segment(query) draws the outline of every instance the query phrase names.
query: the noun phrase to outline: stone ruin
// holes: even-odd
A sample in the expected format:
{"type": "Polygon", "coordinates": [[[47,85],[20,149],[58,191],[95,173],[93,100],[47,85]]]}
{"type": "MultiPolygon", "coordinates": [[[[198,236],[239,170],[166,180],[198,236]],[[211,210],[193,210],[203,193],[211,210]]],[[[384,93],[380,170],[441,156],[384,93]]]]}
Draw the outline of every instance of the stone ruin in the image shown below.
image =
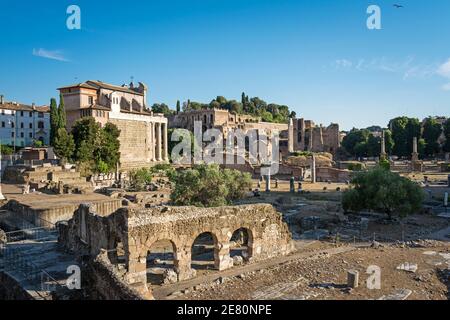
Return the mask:
{"type": "Polygon", "coordinates": [[[95,257],[107,251],[111,264],[121,271],[120,275],[125,283],[147,296],[151,295],[147,283],[147,260],[153,244],[162,241],[169,241],[173,248],[173,269],[179,281],[187,280],[197,276],[192,267],[193,244],[200,235],[210,232],[214,241],[214,266],[219,272],[233,267],[234,261],[230,254],[233,243],[232,238],[235,231],[245,229],[248,235],[246,260],[250,263],[278,256],[289,254],[294,248],[287,224],[282,221],[282,216],[272,206],[267,204],[212,208],[180,207],[157,207],[149,209],[123,208],[106,217],[98,216],[90,205],[82,204],[71,220],[59,224],[59,242],[67,250],[81,256],[95,257]]]}

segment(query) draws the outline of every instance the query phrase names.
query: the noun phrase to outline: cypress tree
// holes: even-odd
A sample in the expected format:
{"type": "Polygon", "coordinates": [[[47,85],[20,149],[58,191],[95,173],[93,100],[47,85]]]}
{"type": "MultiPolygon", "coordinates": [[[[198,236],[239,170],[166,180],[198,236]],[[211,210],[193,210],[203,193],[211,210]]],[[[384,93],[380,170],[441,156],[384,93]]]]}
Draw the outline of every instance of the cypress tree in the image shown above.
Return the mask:
{"type": "Polygon", "coordinates": [[[176,106],[176,110],[177,114],[181,112],[181,107],[180,102],[178,99],[176,106]]]}
{"type": "Polygon", "coordinates": [[[59,128],[59,117],[57,104],[56,99],[52,98],[50,104],[50,145],[54,146],[55,139],[57,132],[59,128]]]}
{"type": "Polygon", "coordinates": [[[60,95],[60,102],[58,110],[59,126],[59,128],[66,128],[67,125],[66,114],[64,103],[64,99],[61,93],[60,95]]]}

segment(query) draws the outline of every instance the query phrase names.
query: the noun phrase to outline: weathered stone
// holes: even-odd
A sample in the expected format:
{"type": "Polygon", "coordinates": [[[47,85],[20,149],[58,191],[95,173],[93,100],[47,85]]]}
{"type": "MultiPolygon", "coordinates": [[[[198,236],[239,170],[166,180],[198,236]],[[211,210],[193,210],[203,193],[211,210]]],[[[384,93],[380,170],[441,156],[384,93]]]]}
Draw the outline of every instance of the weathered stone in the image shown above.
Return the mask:
{"type": "Polygon", "coordinates": [[[244,258],[241,256],[234,256],[233,259],[233,265],[236,266],[240,266],[244,264],[244,258]]]}
{"type": "Polygon", "coordinates": [[[402,264],[397,267],[397,270],[403,270],[407,272],[415,273],[418,269],[418,265],[416,264],[411,264],[407,262],[402,264]]]}
{"type": "Polygon", "coordinates": [[[354,288],[358,288],[359,284],[359,272],[355,270],[349,270],[347,276],[347,283],[348,287],[354,289],[354,288]]]}
{"type": "Polygon", "coordinates": [[[1,229],[0,230],[0,244],[6,244],[7,242],[7,236],[5,232],[1,229]]]}
{"type": "Polygon", "coordinates": [[[389,295],[382,296],[382,297],[377,300],[406,300],[412,293],[412,291],[408,289],[399,289],[401,290],[396,290],[396,291],[389,295]]]}
{"type": "Polygon", "coordinates": [[[178,277],[177,273],[173,270],[172,269],[168,269],[164,271],[163,278],[163,283],[166,284],[172,284],[178,282],[178,277]]]}

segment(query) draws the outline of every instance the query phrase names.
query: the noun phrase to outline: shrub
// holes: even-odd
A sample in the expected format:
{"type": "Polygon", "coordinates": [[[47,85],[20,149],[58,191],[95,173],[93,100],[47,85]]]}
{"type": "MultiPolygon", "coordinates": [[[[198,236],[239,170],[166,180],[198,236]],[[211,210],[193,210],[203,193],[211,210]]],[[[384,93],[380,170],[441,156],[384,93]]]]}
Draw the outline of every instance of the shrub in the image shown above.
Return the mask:
{"type": "Polygon", "coordinates": [[[419,185],[406,178],[400,176],[399,174],[377,167],[377,168],[364,172],[357,173],[351,181],[353,188],[345,192],[342,201],[343,208],[346,212],[351,211],[371,210],[385,213],[391,218],[395,215],[404,216],[418,212],[421,208],[424,197],[423,192],[419,185]]]}
{"type": "Polygon", "coordinates": [[[152,182],[153,175],[152,174],[152,170],[147,168],[142,168],[131,172],[130,176],[131,180],[131,188],[137,191],[143,191],[147,188],[145,187],[152,182]]]}
{"type": "Polygon", "coordinates": [[[200,207],[216,207],[230,204],[234,201],[243,198],[246,192],[251,186],[251,178],[249,174],[227,169],[221,170],[218,165],[197,165],[194,168],[177,172],[171,176],[171,180],[174,184],[174,189],[171,196],[172,202],[176,205],[192,205],[200,207]]]}

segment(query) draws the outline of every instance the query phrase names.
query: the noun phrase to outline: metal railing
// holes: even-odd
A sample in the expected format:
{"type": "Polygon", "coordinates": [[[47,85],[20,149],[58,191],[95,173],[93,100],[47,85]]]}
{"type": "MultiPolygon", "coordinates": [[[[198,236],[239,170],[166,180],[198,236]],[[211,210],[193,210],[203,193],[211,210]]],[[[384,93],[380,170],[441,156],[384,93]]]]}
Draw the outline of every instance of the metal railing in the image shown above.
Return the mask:
{"type": "Polygon", "coordinates": [[[6,272],[12,272],[17,273],[24,277],[31,285],[35,284],[36,288],[35,292],[44,300],[50,300],[51,298],[47,293],[55,291],[59,288],[61,289],[65,287],[65,286],[61,284],[46,271],[41,268],[19,251],[4,244],[0,244],[0,270],[4,270],[6,272]]]}

